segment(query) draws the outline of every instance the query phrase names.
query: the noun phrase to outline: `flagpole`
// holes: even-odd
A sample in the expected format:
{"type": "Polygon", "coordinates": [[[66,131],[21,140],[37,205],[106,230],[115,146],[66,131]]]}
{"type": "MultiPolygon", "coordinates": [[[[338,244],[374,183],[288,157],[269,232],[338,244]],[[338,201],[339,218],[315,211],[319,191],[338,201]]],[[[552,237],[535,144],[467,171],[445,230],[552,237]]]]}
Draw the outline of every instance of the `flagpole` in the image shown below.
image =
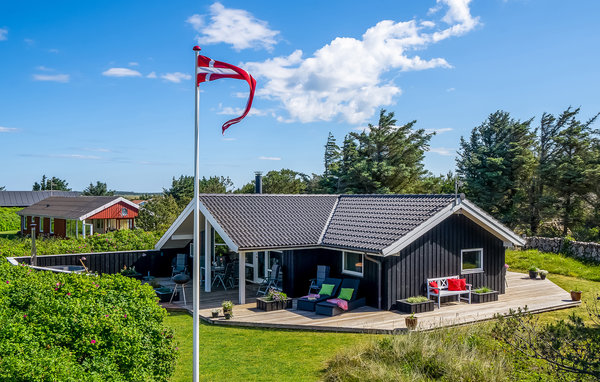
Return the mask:
{"type": "Polygon", "coordinates": [[[200,357],[199,340],[199,315],[200,271],[199,214],[199,122],[199,87],[197,82],[198,74],[198,58],[201,48],[198,46],[194,46],[195,58],[194,66],[195,74],[194,78],[195,98],[195,148],[194,171],[194,215],[193,252],[193,382],[199,382],[199,361],[200,357]]]}

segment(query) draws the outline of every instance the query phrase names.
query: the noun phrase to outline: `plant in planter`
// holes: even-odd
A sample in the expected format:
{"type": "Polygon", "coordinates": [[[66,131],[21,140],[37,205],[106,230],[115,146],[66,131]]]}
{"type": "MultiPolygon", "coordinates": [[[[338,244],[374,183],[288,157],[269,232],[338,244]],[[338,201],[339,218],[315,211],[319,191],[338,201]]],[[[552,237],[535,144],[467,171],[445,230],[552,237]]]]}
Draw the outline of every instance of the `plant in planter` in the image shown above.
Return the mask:
{"type": "Polygon", "coordinates": [[[152,278],[148,283],[153,289],[157,289],[162,287],[162,286],[158,281],[156,278],[152,278]]]}
{"type": "Polygon", "coordinates": [[[124,267],[120,272],[121,275],[127,277],[135,278],[137,279],[141,279],[142,275],[136,271],[135,266],[130,267],[124,266],[124,267]]]}
{"type": "Polygon", "coordinates": [[[292,308],[292,299],[287,297],[287,294],[281,291],[271,288],[268,292],[266,296],[261,298],[257,298],[257,309],[268,311],[284,309],[288,309],[292,308]]]}
{"type": "Polygon", "coordinates": [[[222,305],[223,313],[226,319],[231,319],[229,318],[233,317],[233,308],[234,304],[229,300],[225,301],[223,301],[222,305]]]}
{"type": "Polygon", "coordinates": [[[538,275],[539,269],[535,266],[531,265],[529,269],[529,277],[532,279],[536,279],[538,275]]]}
{"type": "Polygon", "coordinates": [[[405,313],[420,313],[424,312],[433,311],[434,307],[434,301],[427,298],[423,296],[414,296],[408,298],[396,301],[398,310],[405,313]]]}
{"type": "Polygon", "coordinates": [[[545,280],[547,275],[549,272],[546,270],[539,270],[539,275],[542,280],[545,280]]]}
{"type": "Polygon", "coordinates": [[[219,314],[219,309],[213,309],[211,313],[212,313],[212,318],[217,318],[219,314]]]}
{"type": "Polygon", "coordinates": [[[580,290],[571,290],[570,293],[571,297],[573,301],[581,301],[582,293],[582,291],[580,290]]]}
{"type": "Polygon", "coordinates": [[[473,290],[471,297],[471,303],[482,303],[496,301],[498,300],[498,291],[493,290],[488,287],[484,286],[473,290]]]}
{"type": "Polygon", "coordinates": [[[415,317],[414,313],[410,313],[412,314],[408,317],[405,317],[405,323],[408,330],[415,330],[418,324],[418,319],[419,318],[415,317]]]}
{"type": "MultiPolygon", "coordinates": [[[[173,289],[166,287],[162,287],[155,289],[156,296],[160,298],[160,302],[167,302],[171,301],[171,297],[173,293],[173,289]]],[[[179,294],[177,294],[173,297],[172,301],[178,301],[179,299],[179,294]]]]}

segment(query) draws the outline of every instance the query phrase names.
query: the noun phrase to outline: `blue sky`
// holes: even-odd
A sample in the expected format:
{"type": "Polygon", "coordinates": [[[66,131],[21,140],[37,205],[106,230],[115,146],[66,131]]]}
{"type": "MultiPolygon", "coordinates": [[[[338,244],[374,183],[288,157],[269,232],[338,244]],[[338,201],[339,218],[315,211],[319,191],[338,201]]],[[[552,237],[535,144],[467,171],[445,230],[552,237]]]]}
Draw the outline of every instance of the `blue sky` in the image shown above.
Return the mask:
{"type": "Polygon", "coordinates": [[[199,43],[205,56],[244,67],[257,79],[257,91],[252,114],[221,136],[220,125],[245,106],[248,88],[244,81],[222,80],[201,84],[201,175],[228,175],[238,187],[251,180],[255,171],[288,168],[307,173],[322,173],[323,146],[330,130],[341,142],[345,134],[375,122],[380,107],[395,112],[399,122],[417,121],[416,127],[438,131],[426,156],[426,167],[436,175],[453,169],[458,140],[497,109],[504,109],[520,120],[539,116],[544,112],[559,113],[570,105],[582,107],[582,119],[600,111],[600,76],[598,72],[600,37],[596,19],[600,11],[600,2],[594,0],[570,2],[550,0],[326,1],[224,1],[219,2],[111,1],[36,1],[0,2],[0,185],[9,190],[27,190],[45,174],[66,179],[74,190],[81,190],[96,179],[107,183],[110,189],[155,192],[169,186],[172,176],[193,173],[193,46],[199,43]]]}

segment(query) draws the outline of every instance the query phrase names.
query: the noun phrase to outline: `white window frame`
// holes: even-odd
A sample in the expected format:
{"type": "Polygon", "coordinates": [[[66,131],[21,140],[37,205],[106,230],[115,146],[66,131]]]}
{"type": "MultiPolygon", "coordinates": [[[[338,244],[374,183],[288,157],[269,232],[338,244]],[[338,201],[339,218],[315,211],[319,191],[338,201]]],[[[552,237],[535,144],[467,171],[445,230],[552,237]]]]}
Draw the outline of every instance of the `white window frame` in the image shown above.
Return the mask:
{"type": "Polygon", "coordinates": [[[54,232],[54,218],[51,217],[49,221],[49,231],[52,235],[54,232]]]}
{"type": "Polygon", "coordinates": [[[364,277],[365,261],[364,255],[363,253],[348,251],[343,251],[342,254],[342,274],[346,274],[354,276],[363,277],[364,277]],[[351,253],[360,255],[361,257],[361,263],[363,264],[361,272],[359,272],[348,270],[345,269],[346,261],[346,257],[347,253],[351,253]]]}
{"type": "Polygon", "coordinates": [[[484,272],[484,263],[483,248],[471,248],[467,249],[462,249],[461,252],[461,274],[480,273],[484,272]],[[466,252],[473,252],[475,251],[479,251],[481,268],[466,269],[463,269],[463,253],[466,252]]]}
{"type": "Polygon", "coordinates": [[[39,217],[39,227],[38,232],[40,233],[44,232],[44,217],[39,217]]]}

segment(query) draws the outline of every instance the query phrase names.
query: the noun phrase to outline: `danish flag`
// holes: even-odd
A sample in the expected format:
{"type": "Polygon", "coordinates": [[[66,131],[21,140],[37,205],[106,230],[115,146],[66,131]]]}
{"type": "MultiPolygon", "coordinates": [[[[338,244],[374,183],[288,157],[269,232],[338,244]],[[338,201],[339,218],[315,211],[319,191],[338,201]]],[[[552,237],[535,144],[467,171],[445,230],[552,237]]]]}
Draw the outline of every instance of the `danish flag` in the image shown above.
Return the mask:
{"type": "Polygon", "coordinates": [[[244,70],[240,68],[230,64],[214,60],[199,54],[197,65],[197,75],[196,86],[199,86],[201,82],[206,82],[224,78],[229,78],[245,80],[249,85],[250,89],[247,104],[245,110],[241,116],[230,120],[224,123],[222,127],[223,135],[227,128],[236,123],[240,122],[249,112],[251,107],[256,86],[256,81],[251,75],[244,70]]]}

